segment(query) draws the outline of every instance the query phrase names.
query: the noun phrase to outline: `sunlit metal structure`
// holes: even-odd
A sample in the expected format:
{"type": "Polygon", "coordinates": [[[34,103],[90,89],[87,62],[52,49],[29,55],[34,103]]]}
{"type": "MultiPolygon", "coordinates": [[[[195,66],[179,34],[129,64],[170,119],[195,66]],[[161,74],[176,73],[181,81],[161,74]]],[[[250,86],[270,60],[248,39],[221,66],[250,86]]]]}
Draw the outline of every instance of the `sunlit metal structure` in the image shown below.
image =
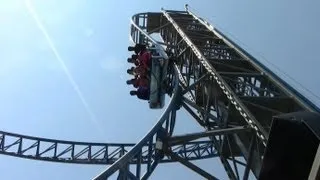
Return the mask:
{"type": "Polygon", "coordinates": [[[168,72],[169,85],[171,90],[169,94],[170,100],[166,106],[162,115],[157,122],[139,142],[130,144],[110,143],[93,143],[65,141],[27,136],[5,132],[0,132],[0,154],[33,159],[57,162],[89,164],[109,164],[106,170],[93,179],[100,180],[106,179],[115,173],[118,173],[118,179],[148,179],[159,163],[179,162],[207,179],[218,179],[213,173],[209,173],[192,163],[192,160],[197,160],[209,158],[218,158],[230,179],[248,179],[249,175],[258,178],[262,167],[264,153],[267,146],[273,117],[300,111],[314,113],[320,112],[316,106],[249,54],[206,21],[193,13],[186,7],[185,11],[162,10],[162,12],[142,13],[137,14],[132,17],[130,34],[133,42],[146,44],[157,49],[161,57],[169,61],[168,72]],[[173,135],[177,112],[181,108],[185,109],[203,128],[202,132],[189,134],[173,135]]]}

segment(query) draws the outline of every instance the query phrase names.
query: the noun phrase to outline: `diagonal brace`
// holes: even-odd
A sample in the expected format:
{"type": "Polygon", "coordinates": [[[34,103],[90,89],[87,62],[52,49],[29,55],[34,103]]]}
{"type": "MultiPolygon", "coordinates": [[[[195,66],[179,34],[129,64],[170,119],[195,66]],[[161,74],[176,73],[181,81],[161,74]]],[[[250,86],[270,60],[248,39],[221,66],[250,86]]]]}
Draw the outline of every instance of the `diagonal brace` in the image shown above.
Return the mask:
{"type": "Polygon", "coordinates": [[[168,156],[169,156],[173,159],[179,162],[192,170],[202,176],[206,178],[207,179],[213,180],[217,180],[219,179],[211,175],[202,169],[190,162],[182,158],[175,154],[171,151],[167,152],[166,152],[168,156]]]}
{"type": "Polygon", "coordinates": [[[191,90],[203,80],[211,74],[207,73],[201,77],[195,82],[183,90],[182,93],[183,95],[190,91],[191,90]]]}
{"type": "Polygon", "coordinates": [[[152,30],[148,32],[148,36],[149,35],[162,29],[172,24],[169,22],[167,22],[167,23],[163,25],[153,29],[152,30]]]}
{"type": "MultiPolygon", "coordinates": [[[[187,104],[194,108],[198,111],[202,113],[207,113],[204,109],[200,107],[195,103],[184,97],[183,96],[183,101],[187,104]]],[[[207,114],[209,118],[211,118],[213,120],[217,121],[217,116],[216,118],[213,114],[209,113],[210,114],[207,114]]]]}

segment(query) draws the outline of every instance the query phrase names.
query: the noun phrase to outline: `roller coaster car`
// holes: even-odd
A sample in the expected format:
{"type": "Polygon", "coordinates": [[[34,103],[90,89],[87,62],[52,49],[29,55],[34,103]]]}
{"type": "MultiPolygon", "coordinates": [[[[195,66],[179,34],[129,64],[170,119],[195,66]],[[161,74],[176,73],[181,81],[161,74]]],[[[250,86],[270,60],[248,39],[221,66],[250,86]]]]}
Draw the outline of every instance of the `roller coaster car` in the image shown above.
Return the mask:
{"type": "Polygon", "coordinates": [[[150,94],[149,107],[152,109],[160,109],[164,107],[165,101],[166,87],[165,85],[167,74],[168,60],[165,59],[159,56],[153,56],[152,58],[152,62],[150,76],[150,94]]]}

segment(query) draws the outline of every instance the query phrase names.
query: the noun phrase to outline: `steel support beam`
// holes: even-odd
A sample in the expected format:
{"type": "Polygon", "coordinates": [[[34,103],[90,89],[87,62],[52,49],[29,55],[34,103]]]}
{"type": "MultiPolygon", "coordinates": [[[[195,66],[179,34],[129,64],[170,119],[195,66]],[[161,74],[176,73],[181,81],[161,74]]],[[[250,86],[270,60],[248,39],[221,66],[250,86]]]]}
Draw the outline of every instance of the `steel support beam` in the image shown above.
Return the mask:
{"type": "Polygon", "coordinates": [[[320,145],[319,145],[315,156],[313,164],[311,168],[310,174],[309,175],[308,180],[313,180],[320,179],[320,145]]]}
{"type": "Polygon", "coordinates": [[[182,91],[182,94],[185,94],[195,88],[195,86],[201,83],[205,78],[209,77],[209,73],[207,73],[205,74],[198,79],[197,80],[197,81],[190,85],[182,91]]]}
{"type": "MultiPolygon", "coordinates": [[[[183,96],[183,101],[187,104],[191,106],[197,110],[198,111],[202,113],[206,113],[206,111],[197,105],[195,103],[184,97],[183,96]]],[[[217,120],[217,118],[213,115],[210,113],[209,112],[208,117],[211,118],[213,120],[217,120]]]]}
{"type": "Polygon", "coordinates": [[[247,165],[246,165],[243,177],[243,180],[248,180],[249,176],[249,175],[251,168],[253,157],[254,148],[255,144],[255,136],[252,136],[249,148],[247,163],[247,165]]]}
{"type": "Polygon", "coordinates": [[[229,128],[221,129],[216,129],[204,132],[189,134],[177,136],[170,137],[168,140],[169,145],[175,145],[190,141],[192,141],[200,138],[213,136],[231,134],[236,133],[240,133],[252,129],[245,126],[240,126],[238,127],[229,128]]]}
{"type": "Polygon", "coordinates": [[[169,22],[167,22],[167,23],[150,31],[148,33],[149,35],[162,29],[172,24],[169,22]]]}
{"type": "Polygon", "coordinates": [[[194,113],[190,107],[184,102],[182,102],[182,106],[186,109],[184,110],[188,110],[186,111],[200,124],[198,125],[205,126],[205,124],[201,118],[195,113],[194,113]]]}
{"type": "Polygon", "coordinates": [[[192,163],[183,159],[170,151],[165,153],[173,159],[179,162],[195,172],[204,177],[207,179],[213,180],[217,180],[219,179],[215,177],[208,173],[192,163]]]}

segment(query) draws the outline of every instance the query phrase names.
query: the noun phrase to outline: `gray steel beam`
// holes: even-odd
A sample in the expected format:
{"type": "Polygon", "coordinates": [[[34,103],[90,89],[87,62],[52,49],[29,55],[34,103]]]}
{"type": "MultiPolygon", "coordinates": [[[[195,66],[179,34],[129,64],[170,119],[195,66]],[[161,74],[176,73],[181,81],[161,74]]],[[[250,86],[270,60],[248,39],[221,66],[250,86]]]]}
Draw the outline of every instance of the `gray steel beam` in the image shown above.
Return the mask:
{"type": "Polygon", "coordinates": [[[183,95],[192,90],[193,88],[194,90],[194,87],[200,83],[206,78],[209,76],[209,73],[204,74],[203,76],[196,80],[197,81],[193,83],[183,90],[182,93],[183,95]]]}
{"type": "Polygon", "coordinates": [[[165,153],[173,159],[179,162],[195,172],[204,177],[211,180],[218,180],[218,178],[217,178],[203,170],[197,166],[190,162],[178,156],[170,151],[169,151],[165,153]]]}
{"type": "Polygon", "coordinates": [[[247,163],[247,165],[246,165],[243,177],[243,180],[248,180],[249,175],[251,168],[253,157],[254,148],[255,144],[255,136],[252,136],[250,144],[248,150],[249,148],[247,163]]]}
{"type": "Polygon", "coordinates": [[[246,104],[249,104],[263,110],[271,112],[275,114],[282,114],[283,112],[273,109],[272,109],[268,107],[262,106],[264,105],[259,105],[259,104],[248,101],[244,101],[246,100],[242,101],[246,104]]]}
{"type": "Polygon", "coordinates": [[[144,172],[146,173],[142,176],[141,180],[145,180],[149,178],[150,177],[152,173],[155,169],[158,164],[159,160],[158,162],[158,159],[157,159],[151,164],[150,169],[147,170],[147,172],[144,172]]]}
{"type": "Polygon", "coordinates": [[[184,110],[188,110],[186,111],[200,124],[198,125],[204,126],[205,126],[205,125],[202,119],[197,115],[192,110],[186,103],[182,102],[182,106],[186,109],[184,110]]]}
{"type": "Polygon", "coordinates": [[[309,174],[308,180],[315,180],[320,179],[320,145],[318,145],[318,147],[314,160],[313,164],[311,168],[311,170],[309,174]]]}
{"type": "MultiPolygon", "coordinates": [[[[249,157],[252,158],[251,163],[251,169],[256,178],[257,177],[258,177],[260,173],[261,166],[262,160],[261,162],[261,157],[259,157],[260,155],[258,154],[256,149],[255,149],[249,153],[250,149],[248,147],[250,146],[246,146],[247,144],[243,142],[239,136],[240,135],[234,134],[233,134],[235,141],[237,144],[239,148],[243,154],[243,156],[247,163],[248,163],[249,157]]],[[[254,136],[252,137],[256,138],[256,136],[254,136]]]]}
{"type": "MultiPolygon", "coordinates": [[[[198,111],[204,113],[206,113],[205,110],[200,107],[193,102],[188,99],[184,97],[183,96],[183,101],[187,103],[185,104],[187,104],[193,107],[194,108],[198,111]]],[[[209,112],[208,117],[212,119],[212,120],[216,120],[217,118],[215,116],[210,113],[209,112]]]]}
{"type": "Polygon", "coordinates": [[[154,29],[152,29],[152,30],[147,32],[149,35],[162,29],[172,24],[169,22],[165,23],[167,24],[161,25],[161,26],[154,29]]]}
{"type": "Polygon", "coordinates": [[[234,77],[263,77],[263,74],[259,73],[254,73],[238,72],[224,72],[218,71],[218,72],[221,76],[234,77]]]}
{"type": "MultiPolygon", "coordinates": [[[[275,96],[279,96],[286,97],[282,95],[284,94],[282,94],[276,91],[268,89],[267,87],[264,88],[258,87],[252,84],[248,83],[244,81],[238,81],[229,77],[223,76],[222,77],[225,81],[230,83],[231,82],[235,84],[240,84],[244,86],[245,87],[250,87],[252,92],[252,90],[256,90],[258,92],[264,92],[269,94],[273,94],[275,96]]],[[[230,87],[234,90],[236,90],[236,87],[232,87],[232,86],[230,87]]]]}
{"type": "Polygon", "coordinates": [[[227,139],[228,146],[232,162],[233,162],[234,170],[237,177],[235,178],[240,179],[239,176],[239,172],[237,164],[235,160],[235,156],[234,156],[232,147],[231,146],[230,139],[228,134],[226,134],[225,136],[224,134],[224,139],[227,139]]]}
{"type": "Polygon", "coordinates": [[[269,97],[261,96],[257,97],[243,96],[238,97],[244,101],[242,102],[248,102],[253,103],[257,105],[266,107],[267,108],[272,109],[277,112],[287,113],[292,112],[304,110],[297,104],[293,102],[295,101],[290,97],[269,97]]]}
{"type": "Polygon", "coordinates": [[[235,133],[241,133],[241,132],[250,130],[251,129],[245,126],[240,126],[238,127],[227,128],[221,129],[216,129],[204,132],[188,134],[184,135],[175,136],[171,137],[167,140],[169,145],[175,145],[195,140],[200,138],[213,136],[230,134],[235,133]]]}
{"type": "Polygon", "coordinates": [[[209,58],[208,60],[217,71],[223,71],[228,72],[226,71],[235,72],[247,72],[256,73],[259,72],[252,67],[251,68],[249,62],[244,60],[231,60],[215,59],[211,59],[209,58]]]}

